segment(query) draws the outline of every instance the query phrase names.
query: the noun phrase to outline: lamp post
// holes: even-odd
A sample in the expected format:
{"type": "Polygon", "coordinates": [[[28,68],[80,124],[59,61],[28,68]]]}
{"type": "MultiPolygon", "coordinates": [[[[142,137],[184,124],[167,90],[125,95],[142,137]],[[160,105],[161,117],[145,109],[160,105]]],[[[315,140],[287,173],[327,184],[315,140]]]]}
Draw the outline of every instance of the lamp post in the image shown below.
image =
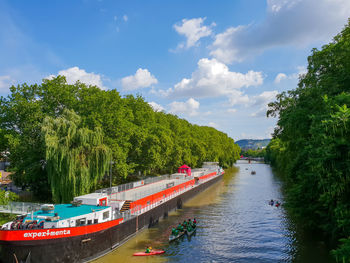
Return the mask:
{"type": "Polygon", "coordinates": [[[114,163],[114,161],[110,161],[110,192],[112,195],[112,166],[114,163]]]}

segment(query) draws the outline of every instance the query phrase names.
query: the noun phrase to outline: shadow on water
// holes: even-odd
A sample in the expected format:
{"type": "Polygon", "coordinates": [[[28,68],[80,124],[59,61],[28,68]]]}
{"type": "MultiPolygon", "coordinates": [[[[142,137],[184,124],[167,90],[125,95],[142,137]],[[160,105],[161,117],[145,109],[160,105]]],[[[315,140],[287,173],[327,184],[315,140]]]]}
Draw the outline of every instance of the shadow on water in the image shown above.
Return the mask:
{"type": "Polygon", "coordinates": [[[331,262],[327,256],[327,251],[321,243],[297,230],[294,224],[283,207],[268,206],[269,199],[280,200],[283,204],[283,196],[281,192],[281,181],[273,175],[270,166],[263,164],[242,162],[238,162],[235,167],[227,170],[222,180],[198,195],[186,203],[183,208],[169,214],[168,218],[161,220],[156,227],[144,230],[111,253],[95,261],[95,263],[118,262],[228,262],[307,262],[315,262],[326,263],[331,262]],[[197,232],[191,237],[184,236],[181,240],[169,243],[168,238],[172,227],[183,221],[194,217],[198,220],[197,232]],[[167,252],[161,256],[133,257],[133,253],[144,250],[146,246],[151,246],[155,249],[163,249],[167,252]],[[250,174],[252,170],[256,171],[255,175],[250,174]]]}

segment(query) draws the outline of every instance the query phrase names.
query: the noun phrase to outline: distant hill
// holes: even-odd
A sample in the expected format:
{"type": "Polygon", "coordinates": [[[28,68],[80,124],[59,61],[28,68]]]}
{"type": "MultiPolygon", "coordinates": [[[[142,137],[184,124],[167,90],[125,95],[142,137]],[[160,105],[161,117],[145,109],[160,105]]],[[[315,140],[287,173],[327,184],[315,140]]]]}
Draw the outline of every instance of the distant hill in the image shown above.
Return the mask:
{"type": "Polygon", "coordinates": [[[242,139],[244,140],[239,140],[234,143],[238,144],[241,148],[242,150],[255,149],[262,148],[267,146],[271,139],[264,139],[260,140],[250,139],[242,139]]]}

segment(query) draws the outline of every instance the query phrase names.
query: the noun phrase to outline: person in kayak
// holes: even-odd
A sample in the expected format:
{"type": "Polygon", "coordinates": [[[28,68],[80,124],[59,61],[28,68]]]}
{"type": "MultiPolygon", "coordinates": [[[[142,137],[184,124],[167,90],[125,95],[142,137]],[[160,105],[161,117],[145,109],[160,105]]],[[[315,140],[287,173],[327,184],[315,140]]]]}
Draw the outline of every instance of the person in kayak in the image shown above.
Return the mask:
{"type": "Polygon", "coordinates": [[[185,219],[182,225],[185,229],[186,228],[188,224],[187,223],[185,219]]]}
{"type": "Polygon", "coordinates": [[[195,218],[194,217],[193,223],[196,224],[197,222],[195,218]]]}
{"type": "Polygon", "coordinates": [[[272,198],[269,202],[269,205],[273,206],[274,204],[274,200],[272,198]]]}
{"type": "Polygon", "coordinates": [[[184,229],[181,223],[179,223],[178,227],[177,225],[177,230],[179,230],[181,232],[185,231],[184,230],[184,229]]]}
{"type": "Polygon", "coordinates": [[[173,228],[172,229],[172,234],[173,236],[177,236],[179,233],[179,231],[177,229],[173,228]]]}
{"type": "Polygon", "coordinates": [[[282,204],[278,201],[276,201],[276,205],[274,206],[278,207],[282,204]]]}
{"type": "Polygon", "coordinates": [[[192,226],[190,225],[192,224],[188,224],[187,226],[187,230],[188,232],[192,232],[193,230],[192,226]]]}
{"type": "Polygon", "coordinates": [[[150,253],[152,251],[152,247],[147,247],[145,253],[150,253]]]}

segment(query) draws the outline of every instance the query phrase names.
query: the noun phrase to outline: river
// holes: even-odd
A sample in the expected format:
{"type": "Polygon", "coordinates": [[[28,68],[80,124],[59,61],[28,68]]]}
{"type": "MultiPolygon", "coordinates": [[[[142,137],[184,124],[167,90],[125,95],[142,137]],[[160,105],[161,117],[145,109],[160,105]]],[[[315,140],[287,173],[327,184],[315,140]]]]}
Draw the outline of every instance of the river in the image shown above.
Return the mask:
{"type": "Polygon", "coordinates": [[[268,206],[269,199],[279,200],[283,205],[283,196],[281,190],[282,183],[273,173],[269,165],[258,163],[249,163],[245,161],[238,161],[234,168],[227,170],[222,180],[186,203],[182,209],[169,214],[168,218],[161,220],[157,226],[143,231],[109,254],[93,262],[96,263],[119,262],[238,262],[246,263],[263,262],[295,262],[308,263],[312,262],[325,263],[331,262],[328,256],[328,252],[323,243],[311,236],[299,231],[297,226],[292,221],[283,207],[268,206]],[[181,240],[169,244],[168,237],[172,226],[186,219],[196,217],[198,224],[196,234],[190,238],[185,237],[181,240]],[[163,249],[167,252],[160,256],[138,257],[132,257],[133,252],[143,251],[146,246],[151,246],[155,249],[163,249]],[[255,175],[251,175],[251,171],[256,171],[255,175]]]}

